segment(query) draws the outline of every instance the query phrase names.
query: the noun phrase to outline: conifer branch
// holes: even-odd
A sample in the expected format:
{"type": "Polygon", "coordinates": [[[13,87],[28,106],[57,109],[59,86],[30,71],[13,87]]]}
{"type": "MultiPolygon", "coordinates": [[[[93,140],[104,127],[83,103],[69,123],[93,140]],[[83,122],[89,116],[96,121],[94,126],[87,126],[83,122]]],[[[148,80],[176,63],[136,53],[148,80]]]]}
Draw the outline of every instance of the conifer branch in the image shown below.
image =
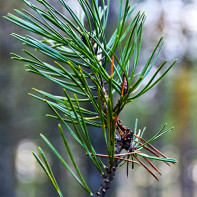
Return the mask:
{"type": "MultiPolygon", "coordinates": [[[[155,173],[156,172],[160,175],[162,174],[150,160],[155,160],[164,162],[168,165],[178,162],[166,156],[150,144],[152,142],[163,135],[172,131],[172,129],[164,130],[166,125],[155,135],[149,141],[142,138],[146,128],[142,130],[137,128],[137,119],[133,129],[127,128],[119,118],[119,114],[124,110],[125,106],[144,94],[160,82],[175,64],[176,60],[167,68],[167,61],[164,61],[157,67],[156,63],[164,42],[162,37],[158,42],[143,67],[138,65],[142,43],[142,37],[143,27],[146,17],[144,13],[139,12],[129,21],[131,15],[135,9],[136,5],[130,5],[130,0],[120,0],[119,15],[116,28],[108,41],[105,32],[108,21],[110,5],[110,0],[102,1],[101,6],[98,0],[92,0],[91,3],[87,0],[78,0],[78,3],[82,10],[81,17],[76,15],[66,2],[65,0],[58,0],[63,8],[71,16],[69,18],[57,10],[54,5],[50,4],[47,0],[38,0],[38,6],[27,0],[23,0],[32,12],[15,10],[18,16],[10,14],[5,18],[20,27],[36,35],[36,37],[28,35],[24,36],[12,33],[12,36],[27,46],[34,49],[41,54],[54,60],[46,62],[38,58],[35,53],[24,49],[25,57],[12,53],[13,59],[25,62],[27,71],[41,76],[51,81],[62,88],[62,95],[55,95],[41,90],[35,89],[35,94],[30,93],[31,96],[47,104],[53,113],[46,116],[59,120],[64,127],[66,131],[84,151],[103,178],[102,182],[95,194],[91,191],[84,178],[70,148],[69,142],[60,124],[59,127],[60,134],[68,154],[76,171],[75,173],[60,154],[44,135],[40,135],[44,141],[83,189],[87,191],[90,196],[95,197],[101,197],[105,195],[115,175],[117,168],[123,166],[124,163],[131,164],[133,169],[135,164],[141,165],[155,178],[159,180],[155,173]],[[91,141],[89,126],[98,127],[103,134],[106,148],[107,154],[98,154],[91,141]],[[109,165],[105,166],[102,159],[108,159],[109,165]],[[156,70],[149,79],[147,77],[151,72],[155,67],[156,70]],[[146,164],[141,161],[141,157],[145,160],[146,164]],[[145,149],[149,154],[142,153],[145,149]],[[44,9],[41,9],[41,4],[44,9]]],[[[42,159],[42,161],[36,153],[33,153],[35,157],[51,181],[60,196],[63,196],[51,168],[50,167],[43,151],[39,148],[42,159]]]]}

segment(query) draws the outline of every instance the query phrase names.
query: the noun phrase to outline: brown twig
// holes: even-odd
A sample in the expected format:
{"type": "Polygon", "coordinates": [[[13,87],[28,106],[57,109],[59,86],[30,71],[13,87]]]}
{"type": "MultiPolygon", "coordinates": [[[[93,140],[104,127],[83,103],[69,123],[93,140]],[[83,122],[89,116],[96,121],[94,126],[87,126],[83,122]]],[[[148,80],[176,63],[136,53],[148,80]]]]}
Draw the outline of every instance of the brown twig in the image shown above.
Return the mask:
{"type": "MultiPolygon", "coordinates": [[[[137,164],[140,164],[138,162],[131,160],[123,158],[120,157],[115,155],[114,158],[114,159],[119,160],[130,162],[137,164]]],[[[91,153],[92,156],[96,156],[105,158],[109,158],[109,155],[99,154],[93,154],[91,153]]],[[[124,154],[122,154],[122,156],[127,156],[124,154]]],[[[87,152],[86,155],[88,156],[87,152]]],[[[127,155],[129,155],[128,153],[127,155]]]]}

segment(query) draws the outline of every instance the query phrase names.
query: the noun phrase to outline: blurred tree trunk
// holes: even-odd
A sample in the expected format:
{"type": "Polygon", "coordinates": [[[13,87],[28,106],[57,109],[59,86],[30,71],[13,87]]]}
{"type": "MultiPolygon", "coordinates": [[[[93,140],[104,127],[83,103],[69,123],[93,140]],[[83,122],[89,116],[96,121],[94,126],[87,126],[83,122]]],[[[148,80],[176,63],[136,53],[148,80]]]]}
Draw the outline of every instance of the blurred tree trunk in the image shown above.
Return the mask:
{"type": "MultiPolygon", "coordinates": [[[[0,132],[1,136],[0,141],[0,196],[5,197],[13,197],[15,196],[14,185],[14,180],[15,175],[14,170],[14,153],[13,144],[15,144],[14,139],[15,134],[12,134],[12,123],[10,120],[12,119],[12,115],[11,112],[15,109],[11,109],[10,104],[9,106],[9,101],[10,93],[9,95],[10,88],[11,74],[9,65],[10,63],[9,58],[10,60],[10,49],[8,45],[9,41],[9,39],[5,37],[9,34],[5,31],[5,32],[0,31],[0,60],[1,58],[0,67],[0,88],[1,92],[0,101],[0,132]]],[[[8,28],[6,28],[5,21],[1,23],[1,25],[5,29],[3,30],[8,30],[8,28]]],[[[3,15],[1,11],[0,16],[1,19],[3,15]]]]}
{"type": "Polygon", "coordinates": [[[188,169],[189,164],[193,160],[195,156],[191,154],[189,154],[189,151],[193,148],[192,139],[192,135],[190,123],[191,115],[190,111],[191,111],[190,101],[191,99],[191,90],[190,86],[191,80],[191,74],[192,70],[190,66],[189,68],[189,63],[185,63],[186,65],[180,69],[179,70],[180,73],[178,74],[176,79],[174,89],[175,87],[174,104],[174,113],[176,129],[176,143],[178,146],[181,155],[179,163],[180,167],[180,185],[182,197],[193,197],[194,187],[191,176],[189,176],[188,169]]]}

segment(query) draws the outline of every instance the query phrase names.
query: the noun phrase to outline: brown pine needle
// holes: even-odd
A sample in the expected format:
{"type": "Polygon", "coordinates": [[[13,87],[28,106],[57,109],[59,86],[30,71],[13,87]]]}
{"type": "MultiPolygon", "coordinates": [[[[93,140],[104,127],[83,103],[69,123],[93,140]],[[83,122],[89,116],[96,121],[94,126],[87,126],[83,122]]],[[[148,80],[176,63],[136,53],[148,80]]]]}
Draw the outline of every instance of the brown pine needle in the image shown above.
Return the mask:
{"type": "MultiPolygon", "coordinates": [[[[167,156],[166,156],[153,146],[152,145],[148,143],[147,145],[151,148],[156,152],[162,156],[162,157],[167,158],[167,156]]],[[[147,143],[147,141],[140,137],[134,134],[134,136],[142,141],[143,143],[147,143]]],[[[167,162],[163,162],[165,163],[170,167],[172,166],[167,162]]],[[[145,148],[145,146],[142,146],[146,149],[148,147],[145,148]]],[[[160,157],[158,155],[155,156],[160,157]]],[[[140,145],[142,145],[141,143],[140,145]]],[[[151,151],[150,150],[150,152],[151,152],[151,151]]],[[[153,152],[153,154],[154,154],[154,153],[153,152]]]]}
{"type": "Polygon", "coordinates": [[[160,174],[162,176],[161,172],[156,168],[156,167],[148,158],[144,157],[143,157],[149,164],[152,168],[158,172],[158,174],[160,174]]]}
{"type": "Polygon", "coordinates": [[[123,96],[124,88],[124,83],[122,83],[121,92],[121,96],[123,96]]]}
{"type": "MultiPolygon", "coordinates": [[[[153,146],[152,145],[148,143],[147,145],[155,151],[165,158],[167,158],[167,156],[166,156],[153,146]]],[[[140,137],[134,134],[135,137],[139,138],[142,142],[147,143],[147,141],[140,137]]]]}
{"type": "Polygon", "coordinates": [[[125,73],[123,73],[123,77],[121,89],[121,96],[123,96],[125,92],[126,89],[126,92],[128,88],[127,85],[128,85],[127,82],[125,75],[125,73]]]}
{"type": "Polygon", "coordinates": [[[114,56],[112,56],[112,60],[111,69],[111,78],[113,76],[113,72],[114,62],[114,56]]]}
{"type": "Polygon", "coordinates": [[[116,127],[119,115],[117,114],[115,117],[115,124],[114,122],[115,125],[115,129],[116,127]]]}
{"type": "Polygon", "coordinates": [[[159,181],[158,177],[143,163],[135,154],[134,156],[145,169],[158,181],[159,181]]]}
{"type": "MultiPolygon", "coordinates": [[[[153,154],[158,157],[160,157],[158,154],[146,146],[143,146],[143,148],[144,148],[153,154]]],[[[144,145],[141,143],[139,143],[139,145],[144,145]]]]}

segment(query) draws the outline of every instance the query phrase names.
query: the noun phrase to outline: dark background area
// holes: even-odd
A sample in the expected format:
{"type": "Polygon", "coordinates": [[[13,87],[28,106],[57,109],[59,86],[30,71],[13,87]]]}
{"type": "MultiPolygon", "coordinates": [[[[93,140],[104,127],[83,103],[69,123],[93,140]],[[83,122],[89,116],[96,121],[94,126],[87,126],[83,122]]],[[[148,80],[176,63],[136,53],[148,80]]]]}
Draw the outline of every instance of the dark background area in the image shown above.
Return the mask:
{"type": "MultiPolygon", "coordinates": [[[[140,65],[144,64],[162,34],[165,39],[164,47],[157,65],[164,59],[168,59],[170,64],[177,58],[178,63],[161,83],[139,99],[129,105],[120,116],[127,126],[134,129],[135,118],[139,118],[139,128],[147,127],[146,139],[152,136],[167,122],[169,128],[175,126],[175,130],[153,144],[170,157],[176,158],[179,163],[171,168],[164,164],[158,164],[158,167],[163,174],[159,183],[141,167],[130,170],[128,179],[126,176],[126,170],[124,166],[118,171],[109,196],[120,197],[128,197],[132,196],[139,197],[145,196],[158,197],[197,197],[197,95],[197,0],[146,0],[135,2],[139,4],[135,10],[146,10],[147,20],[144,27],[142,51],[140,58],[140,65]]],[[[52,185],[32,155],[32,151],[37,151],[37,146],[42,146],[47,155],[65,196],[74,197],[84,197],[88,195],[76,183],[41,140],[39,134],[44,133],[57,149],[61,151],[65,158],[67,157],[60,138],[57,127],[57,122],[45,117],[45,113],[51,113],[47,106],[29,96],[27,92],[33,92],[32,87],[50,92],[62,93],[57,86],[38,76],[25,72],[23,63],[11,60],[10,51],[21,55],[23,46],[9,35],[14,32],[24,35],[28,33],[4,19],[8,12],[14,13],[13,9],[20,9],[25,8],[25,4],[20,0],[0,1],[0,7],[0,197],[53,197],[58,196],[52,185]]],[[[95,169],[77,146],[73,143],[72,148],[86,178],[94,191],[98,186],[98,175],[95,169]]],[[[107,31],[110,35],[113,31],[117,22],[117,17],[119,5],[119,0],[112,0],[110,11],[110,21],[107,31]]],[[[97,129],[92,133],[98,137],[94,138],[94,143],[99,146],[102,137],[97,129]]],[[[78,8],[76,1],[68,0],[69,4],[76,12],[78,8]]]]}

